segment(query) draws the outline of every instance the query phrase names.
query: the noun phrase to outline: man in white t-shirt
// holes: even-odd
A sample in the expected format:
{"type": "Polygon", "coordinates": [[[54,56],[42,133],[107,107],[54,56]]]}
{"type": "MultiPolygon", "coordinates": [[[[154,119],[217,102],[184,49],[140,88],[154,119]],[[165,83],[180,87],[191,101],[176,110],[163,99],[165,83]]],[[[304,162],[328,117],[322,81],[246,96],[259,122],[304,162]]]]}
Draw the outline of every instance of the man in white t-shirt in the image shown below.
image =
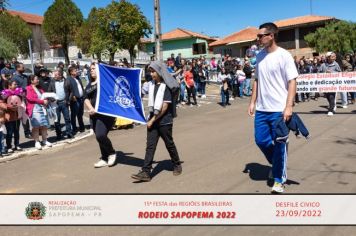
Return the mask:
{"type": "Polygon", "coordinates": [[[287,143],[279,142],[275,142],[275,121],[282,117],[286,121],[290,119],[292,115],[292,111],[293,103],[296,91],[296,79],[298,75],[293,59],[290,53],[284,49],[277,46],[276,42],[276,38],[278,34],[278,27],[272,23],[266,23],[261,25],[257,36],[259,43],[265,48],[256,56],[256,69],[255,71],[256,79],[253,85],[253,90],[248,112],[249,116],[255,116],[255,141],[258,146],[266,157],[268,161],[272,166],[272,172],[274,180],[274,184],[272,188],[272,193],[282,193],[284,190],[284,184],[287,179],[286,171],[287,159],[287,143]]]}

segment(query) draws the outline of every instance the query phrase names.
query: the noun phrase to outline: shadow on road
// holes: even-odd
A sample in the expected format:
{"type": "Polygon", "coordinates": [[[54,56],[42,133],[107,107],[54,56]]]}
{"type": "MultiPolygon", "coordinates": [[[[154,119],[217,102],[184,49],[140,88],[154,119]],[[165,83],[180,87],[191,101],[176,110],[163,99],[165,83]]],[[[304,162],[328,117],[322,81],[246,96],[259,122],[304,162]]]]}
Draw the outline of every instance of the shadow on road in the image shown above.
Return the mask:
{"type": "Polygon", "coordinates": [[[356,145],[356,139],[352,138],[341,138],[337,140],[336,139],[335,143],[344,145],[347,144],[352,144],[356,145]]]}
{"type": "MultiPolygon", "coordinates": [[[[162,160],[164,161],[155,162],[154,160],[153,165],[155,165],[151,173],[151,177],[152,179],[161,172],[164,171],[173,171],[173,165],[171,160],[162,160]]],[[[138,166],[141,167],[143,166],[143,160],[137,161],[139,160],[132,160],[137,163],[135,164],[139,164],[138,166]],[[140,164],[139,163],[137,162],[140,162],[140,164]]],[[[142,181],[135,181],[132,183],[142,183],[142,181]]],[[[131,158],[133,157],[128,157],[131,158]]]]}
{"type": "MultiPolygon", "coordinates": [[[[328,106],[322,105],[318,107],[322,108],[326,110],[316,110],[300,112],[295,112],[298,114],[324,114],[326,115],[328,110],[328,106]]],[[[350,111],[341,111],[343,110],[341,106],[342,105],[336,107],[339,109],[336,110],[336,114],[349,114],[356,113],[356,110],[350,111]]]]}
{"type": "Polygon", "coordinates": [[[173,171],[173,165],[171,160],[165,160],[157,162],[158,164],[154,167],[152,171],[151,176],[153,178],[161,172],[164,171],[173,171]]]}
{"type": "MultiPolygon", "coordinates": [[[[248,163],[249,164],[246,164],[245,168],[242,172],[244,173],[248,173],[250,178],[255,181],[266,181],[266,184],[270,187],[272,187],[274,183],[273,180],[268,178],[269,171],[271,170],[271,167],[257,163],[248,163]]],[[[298,185],[301,183],[288,179],[287,178],[286,184],[289,185],[298,185]]]]}
{"type": "Polygon", "coordinates": [[[117,158],[117,162],[116,164],[130,165],[131,166],[142,167],[144,162],[143,159],[132,156],[135,153],[126,153],[119,151],[117,151],[116,154],[117,158]]]}
{"type": "MultiPolygon", "coordinates": [[[[35,146],[35,141],[32,139],[28,139],[24,142],[20,143],[20,145],[18,145],[22,148],[26,148],[24,149],[30,148],[34,148],[35,146]]],[[[48,137],[48,141],[52,143],[56,143],[56,137],[54,136],[50,137],[48,137]]],[[[41,139],[42,137],[40,136],[40,140],[43,140],[41,139]]]]}

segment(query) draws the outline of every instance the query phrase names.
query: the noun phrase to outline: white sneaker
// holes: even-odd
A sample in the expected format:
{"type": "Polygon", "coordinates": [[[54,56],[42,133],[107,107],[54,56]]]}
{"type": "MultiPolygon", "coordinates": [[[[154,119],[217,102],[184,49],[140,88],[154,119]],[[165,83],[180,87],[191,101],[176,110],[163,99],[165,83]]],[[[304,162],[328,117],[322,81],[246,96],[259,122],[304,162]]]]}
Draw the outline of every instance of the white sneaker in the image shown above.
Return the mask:
{"type": "Polygon", "coordinates": [[[35,148],[39,150],[42,150],[42,146],[40,142],[38,141],[36,141],[35,144],[35,148]]]}
{"type": "Polygon", "coordinates": [[[234,101],[235,100],[232,96],[230,99],[230,100],[234,101]]]}
{"type": "Polygon", "coordinates": [[[349,107],[347,105],[343,105],[342,107],[343,109],[347,109],[349,107]]]}
{"type": "Polygon", "coordinates": [[[109,155],[108,160],[108,166],[111,167],[115,165],[116,163],[116,154],[111,154],[113,155],[109,155]]]}
{"type": "Polygon", "coordinates": [[[90,129],[89,134],[89,135],[93,135],[94,134],[94,130],[92,129],[90,129]]]}
{"type": "Polygon", "coordinates": [[[276,182],[275,182],[272,188],[271,192],[274,193],[283,193],[284,191],[284,185],[282,183],[276,182]]]}
{"type": "Polygon", "coordinates": [[[6,152],[10,153],[14,153],[14,150],[10,148],[6,150],[8,151],[6,152]]]}
{"type": "Polygon", "coordinates": [[[102,160],[100,160],[96,163],[94,165],[95,168],[99,168],[108,166],[108,163],[105,161],[101,159],[102,160]]]}
{"type": "Polygon", "coordinates": [[[45,142],[44,140],[44,145],[48,147],[52,147],[52,143],[50,143],[50,142],[46,140],[45,142]]]}
{"type": "Polygon", "coordinates": [[[327,116],[333,116],[334,115],[333,112],[329,112],[328,111],[327,116]]]}
{"type": "Polygon", "coordinates": [[[202,99],[206,99],[206,95],[202,95],[201,99],[202,97],[202,99]]]}

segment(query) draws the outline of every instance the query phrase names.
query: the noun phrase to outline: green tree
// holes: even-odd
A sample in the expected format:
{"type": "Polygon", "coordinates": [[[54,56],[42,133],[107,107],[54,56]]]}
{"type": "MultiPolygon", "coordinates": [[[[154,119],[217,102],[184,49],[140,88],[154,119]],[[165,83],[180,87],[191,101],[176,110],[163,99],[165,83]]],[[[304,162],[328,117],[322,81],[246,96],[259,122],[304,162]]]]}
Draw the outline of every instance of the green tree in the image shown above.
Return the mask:
{"type": "Polygon", "coordinates": [[[10,7],[9,1],[10,0],[0,0],[0,10],[6,10],[9,5],[10,7]]]}
{"type": "Polygon", "coordinates": [[[0,14],[0,36],[15,44],[17,46],[18,52],[22,54],[27,55],[29,51],[28,44],[28,40],[31,36],[32,32],[30,27],[28,26],[26,22],[21,19],[20,17],[10,15],[8,12],[4,11],[0,14]]]}
{"type": "Polygon", "coordinates": [[[304,38],[310,47],[314,48],[317,52],[321,52],[332,51],[339,52],[343,54],[352,51],[356,48],[356,24],[352,22],[342,21],[338,21],[336,22],[332,22],[326,25],[325,27],[319,28],[313,33],[308,34],[304,38]]]}
{"type": "Polygon", "coordinates": [[[89,53],[89,51],[91,43],[91,39],[92,35],[90,26],[88,22],[88,20],[84,20],[82,24],[78,29],[75,38],[75,42],[76,46],[82,50],[82,53],[87,54],[89,53]]]}
{"type": "Polygon", "coordinates": [[[96,40],[96,38],[94,38],[94,35],[98,26],[98,9],[94,7],[90,12],[88,18],[86,19],[78,30],[75,38],[75,42],[78,47],[84,52],[82,53],[96,55],[98,59],[101,59],[101,54],[104,49],[101,44],[100,40],[96,40]]]}
{"type": "Polygon", "coordinates": [[[92,36],[92,42],[91,51],[98,50],[107,51],[110,57],[110,61],[114,61],[114,56],[118,49],[128,49],[132,63],[135,55],[134,47],[138,44],[141,37],[146,36],[151,33],[151,27],[146,17],[143,15],[138,6],[125,1],[116,2],[114,1],[105,8],[98,9],[97,14],[97,19],[96,29],[92,36]]]}
{"type": "Polygon", "coordinates": [[[74,42],[75,36],[78,29],[81,25],[83,21],[83,16],[79,8],[70,0],[56,0],[47,10],[44,15],[43,28],[44,33],[46,37],[50,44],[61,44],[65,55],[66,64],[69,64],[69,60],[68,51],[70,43],[74,42]]]}
{"type": "Polygon", "coordinates": [[[122,48],[128,50],[130,54],[130,63],[132,64],[134,63],[134,59],[136,55],[135,46],[139,44],[141,38],[145,36],[148,37],[152,32],[152,28],[148,20],[143,14],[138,6],[125,1],[121,1],[119,10],[120,9],[119,13],[120,19],[120,23],[119,32],[121,36],[121,44],[122,48]]]}
{"type": "Polygon", "coordinates": [[[8,40],[1,36],[0,37],[0,53],[1,57],[5,58],[5,59],[9,60],[13,57],[17,57],[18,53],[18,50],[15,44],[12,42],[8,40]]]}

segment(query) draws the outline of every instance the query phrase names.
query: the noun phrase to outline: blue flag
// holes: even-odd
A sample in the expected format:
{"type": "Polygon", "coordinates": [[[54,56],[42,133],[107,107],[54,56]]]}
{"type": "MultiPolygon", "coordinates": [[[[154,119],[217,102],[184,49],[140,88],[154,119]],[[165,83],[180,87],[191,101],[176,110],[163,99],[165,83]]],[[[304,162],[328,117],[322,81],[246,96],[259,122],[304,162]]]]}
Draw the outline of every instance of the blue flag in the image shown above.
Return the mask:
{"type": "Polygon", "coordinates": [[[115,117],[122,117],[139,123],[146,124],[145,115],[141,98],[141,69],[135,68],[121,68],[100,64],[97,66],[98,84],[97,100],[95,109],[97,113],[115,117]]]}

